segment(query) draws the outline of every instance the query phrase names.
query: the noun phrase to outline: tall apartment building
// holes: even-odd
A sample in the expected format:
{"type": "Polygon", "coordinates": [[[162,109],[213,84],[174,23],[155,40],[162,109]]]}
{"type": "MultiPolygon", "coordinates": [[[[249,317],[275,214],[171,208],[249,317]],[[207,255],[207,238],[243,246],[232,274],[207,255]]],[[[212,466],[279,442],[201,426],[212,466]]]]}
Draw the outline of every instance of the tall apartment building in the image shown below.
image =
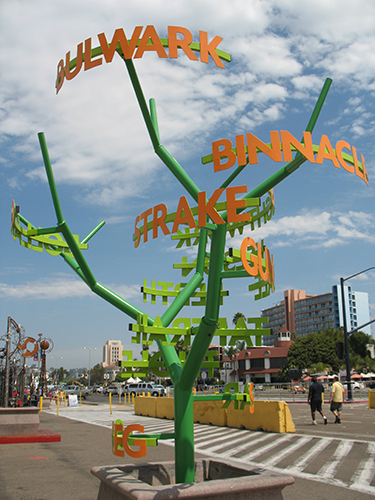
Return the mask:
{"type": "MultiPolygon", "coordinates": [[[[344,286],[344,292],[346,312],[346,319],[348,332],[370,321],[369,302],[369,297],[367,293],[361,292],[354,292],[350,286],[344,286]]],[[[332,287],[335,315],[335,329],[343,325],[341,291],[341,288],[338,284],[332,287]]],[[[364,333],[371,335],[371,325],[369,325],[360,329],[364,333]]]]}
{"type": "MultiPolygon", "coordinates": [[[[271,329],[271,335],[263,337],[263,345],[273,345],[277,337],[276,335],[279,330],[284,327],[292,333],[296,333],[298,337],[302,337],[312,333],[316,333],[321,330],[343,326],[341,300],[341,291],[340,286],[334,285],[331,293],[327,293],[320,295],[307,295],[304,290],[290,290],[284,291],[284,300],[275,306],[261,311],[261,316],[270,318],[268,323],[264,323],[263,326],[271,329]]],[[[364,324],[370,320],[369,309],[368,294],[361,292],[353,292],[350,287],[345,287],[345,297],[347,322],[349,331],[357,326],[364,324]]],[[[371,334],[371,326],[360,329],[366,333],[371,334]]]]}
{"type": "Polygon", "coordinates": [[[110,365],[117,364],[118,361],[122,361],[122,355],[123,347],[120,340],[108,340],[103,348],[103,367],[106,367],[110,365]]]}

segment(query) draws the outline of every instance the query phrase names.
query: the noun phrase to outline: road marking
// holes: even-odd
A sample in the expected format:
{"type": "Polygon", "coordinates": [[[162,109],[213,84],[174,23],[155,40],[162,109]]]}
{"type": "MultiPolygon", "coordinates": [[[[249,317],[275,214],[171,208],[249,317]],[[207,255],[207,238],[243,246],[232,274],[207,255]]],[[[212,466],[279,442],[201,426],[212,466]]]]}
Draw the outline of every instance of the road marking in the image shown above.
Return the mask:
{"type": "Polygon", "coordinates": [[[264,460],[265,461],[260,462],[260,465],[265,466],[272,466],[276,464],[292,453],[300,448],[309,442],[314,438],[311,437],[301,437],[297,442],[292,444],[288,446],[281,452],[277,454],[272,458],[264,460]]]}
{"type": "Polygon", "coordinates": [[[230,450],[220,453],[220,458],[232,458],[238,453],[250,447],[258,444],[263,441],[270,439],[272,436],[272,434],[266,434],[258,437],[252,438],[250,441],[246,441],[243,445],[239,446],[236,447],[230,450]]]}
{"type": "Polygon", "coordinates": [[[240,457],[238,457],[242,460],[252,460],[256,457],[278,446],[284,442],[284,441],[288,441],[292,439],[293,436],[289,434],[284,434],[276,439],[275,438],[275,442],[271,443],[240,457]]]}
{"type": "Polygon", "coordinates": [[[342,462],[350,452],[353,446],[354,442],[352,441],[341,441],[337,447],[333,455],[330,460],[328,460],[318,472],[317,475],[323,478],[334,477],[338,469],[342,462]]]}
{"type": "MultiPolygon", "coordinates": [[[[225,438],[227,442],[212,446],[202,449],[201,447],[201,451],[202,451],[210,453],[214,451],[216,451],[229,445],[235,444],[235,443],[239,442],[243,442],[246,438],[242,435],[236,439],[230,439],[230,443],[228,439],[228,436],[223,437],[225,438]]],[[[220,438],[214,441],[222,441],[223,439],[224,438],[220,438]]],[[[202,442],[200,446],[202,447],[202,442]]]]}
{"type": "Polygon", "coordinates": [[[375,487],[370,486],[375,474],[375,443],[373,442],[368,443],[367,453],[369,456],[369,458],[364,458],[359,465],[356,471],[353,475],[350,481],[354,483],[349,487],[352,489],[356,489],[359,487],[364,488],[361,491],[375,494],[375,487]]]}
{"type": "Polygon", "coordinates": [[[319,441],[314,445],[303,455],[290,466],[284,469],[291,473],[297,473],[301,471],[306,467],[313,457],[317,456],[322,451],[332,442],[332,439],[323,438],[321,441],[319,441]]]}

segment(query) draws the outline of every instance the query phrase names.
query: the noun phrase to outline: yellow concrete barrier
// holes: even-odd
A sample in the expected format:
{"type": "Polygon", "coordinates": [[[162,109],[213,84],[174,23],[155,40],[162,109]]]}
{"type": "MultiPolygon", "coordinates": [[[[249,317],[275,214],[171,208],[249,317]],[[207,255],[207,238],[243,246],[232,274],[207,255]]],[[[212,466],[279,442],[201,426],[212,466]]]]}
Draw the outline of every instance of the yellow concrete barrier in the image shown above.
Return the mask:
{"type": "Polygon", "coordinates": [[[222,404],[223,406],[223,401],[194,401],[194,422],[205,424],[209,424],[222,427],[227,425],[227,414],[226,410],[221,410],[222,404]]]}
{"type": "Polygon", "coordinates": [[[369,400],[368,407],[370,409],[375,409],[375,390],[370,390],[369,388],[368,395],[368,402],[369,400]]]}
{"type": "MultiPolygon", "coordinates": [[[[221,410],[223,401],[194,401],[194,421],[203,424],[210,424],[218,426],[226,426],[234,428],[244,428],[250,430],[260,430],[269,432],[284,433],[295,433],[295,427],[288,405],[283,401],[254,401],[254,413],[251,414],[247,405],[244,410],[235,410],[233,402],[227,410],[221,410]]],[[[135,403],[135,414],[141,415],[152,416],[159,418],[174,419],[174,398],[152,398],[154,397],[147,398],[137,397],[135,403]]],[[[374,408],[375,406],[375,391],[371,391],[374,393],[374,408]]]]}
{"type": "MultiPolygon", "coordinates": [[[[156,400],[156,411],[157,415],[155,415],[159,418],[164,418],[172,420],[174,419],[174,398],[166,397],[168,398],[162,397],[152,398],[156,400]]],[[[149,400],[151,399],[150,397],[149,400]]]]}
{"type": "Polygon", "coordinates": [[[234,410],[234,405],[231,405],[227,410],[227,423],[228,427],[243,428],[250,430],[260,430],[270,432],[284,433],[287,432],[295,432],[295,428],[288,405],[283,401],[254,401],[254,413],[252,414],[246,409],[242,411],[240,410],[234,410]]]}
{"type": "Polygon", "coordinates": [[[135,399],[135,413],[138,415],[153,417],[157,417],[157,413],[156,409],[157,405],[157,398],[143,397],[138,397],[136,398],[135,399]]]}

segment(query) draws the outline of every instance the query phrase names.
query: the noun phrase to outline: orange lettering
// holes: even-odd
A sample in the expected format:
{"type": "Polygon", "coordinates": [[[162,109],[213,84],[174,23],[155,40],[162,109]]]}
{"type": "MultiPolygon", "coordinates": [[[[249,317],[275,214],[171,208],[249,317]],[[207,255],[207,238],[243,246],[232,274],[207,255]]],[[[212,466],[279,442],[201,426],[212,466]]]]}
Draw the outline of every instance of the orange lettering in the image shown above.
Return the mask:
{"type": "Polygon", "coordinates": [[[225,222],[218,213],[214,207],[219,198],[224,190],[223,187],[219,189],[215,190],[213,194],[206,204],[206,192],[202,191],[198,193],[198,226],[203,228],[206,224],[208,215],[214,224],[224,224],[225,222]]]}
{"type": "Polygon", "coordinates": [[[179,224],[187,224],[192,229],[196,228],[196,224],[195,220],[193,216],[187,200],[185,196],[182,196],[179,201],[172,229],[172,233],[177,232],[179,224]],[[182,217],[182,212],[184,214],[182,217]]]}
{"type": "Polygon", "coordinates": [[[249,275],[254,277],[258,275],[258,260],[257,255],[253,253],[250,255],[250,259],[252,266],[248,263],[246,254],[248,246],[250,246],[255,250],[256,246],[254,240],[250,237],[246,237],[242,242],[240,252],[241,250],[241,260],[243,265],[245,269],[249,275]]]}
{"type": "Polygon", "coordinates": [[[135,220],[135,231],[136,239],[134,243],[134,247],[136,248],[139,246],[141,235],[140,230],[137,225],[137,224],[141,219],[141,217],[142,216],[138,215],[135,220]]]}
{"type": "Polygon", "coordinates": [[[152,211],[152,208],[151,208],[147,210],[140,215],[140,219],[143,219],[144,221],[144,232],[143,234],[144,238],[144,242],[147,242],[148,240],[148,231],[147,227],[148,221],[148,216],[151,215],[152,211]]]}
{"type": "Polygon", "coordinates": [[[92,60],[91,49],[91,38],[90,38],[86,40],[85,41],[85,46],[84,67],[84,71],[86,71],[102,64],[102,60],[101,56],[99,59],[92,60]]]}
{"type": "Polygon", "coordinates": [[[247,138],[249,161],[250,164],[257,164],[258,160],[257,156],[258,150],[264,152],[268,156],[274,161],[277,162],[282,161],[279,133],[278,131],[270,131],[271,143],[271,147],[270,147],[255,136],[250,133],[247,134],[247,138]]]}
{"type": "Polygon", "coordinates": [[[116,29],[113,36],[112,41],[109,46],[105,34],[103,33],[97,35],[99,40],[102,51],[105,59],[107,63],[111,62],[114,56],[115,51],[118,44],[120,45],[123,55],[125,59],[131,59],[143,28],[142,26],[137,26],[134,30],[133,34],[129,43],[127,40],[123,28],[116,29]]]}
{"type": "Polygon", "coordinates": [[[61,59],[58,65],[57,69],[56,88],[56,93],[57,95],[62,86],[64,81],[65,76],[64,73],[64,61],[65,60],[61,59]]]}
{"type": "Polygon", "coordinates": [[[229,139],[221,139],[223,140],[214,141],[212,144],[212,151],[214,171],[215,172],[231,168],[235,164],[236,160],[236,154],[231,150],[232,144],[229,139]],[[223,164],[220,162],[221,158],[227,158],[227,162],[223,164]],[[220,150],[221,146],[223,149],[220,150]]]}
{"type": "Polygon", "coordinates": [[[356,149],[353,145],[352,152],[353,150],[353,156],[355,171],[356,175],[363,180],[368,184],[367,177],[367,171],[366,171],[364,158],[362,154],[361,155],[363,173],[359,168],[357,153],[356,149]]]}
{"type": "Polygon", "coordinates": [[[291,145],[293,145],[309,162],[313,163],[315,162],[311,134],[312,133],[304,131],[303,134],[303,140],[304,144],[300,143],[294,136],[287,131],[281,131],[280,134],[281,135],[282,147],[284,155],[284,161],[292,161],[291,145]]]}
{"type": "Polygon", "coordinates": [[[177,58],[178,54],[177,49],[180,48],[183,50],[190,60],[199,61],[197,57],[189,46],[189,44],[193,41],[193,37],[190,31],[187,28],[170,26],[168,28],[169,52],[169,58],[177,58]],[[177,33],[184,34],[184,39],[178,39],[177,37],[177,33]]]}
{"type": "Polygon", "coordinates": [[[83,43],[81,42],[77,47],[77,52],[76,65],[75,69],[71,72],[70,71],[70,51],[66,54],[65,75],[66,79],[68,80],[72,80],[79,72],[81,70],[83,57],[83,43]]]}
{"type": "Polygon", "coordinates": [[[118,433],[123,431],[123,427],[122,423],[118,423],[122,421],[117,421],[112,423],[112,453],[117,456],[124,457],[124,451],[122,448],[122,442],[121,438],[118,433]]]}
{"type": "Polygon", "coordinates": [[[126,454],[133,458],[141,458],[147,455],[147,449],[146,442],[141,439],[134,441],[135,445],[139,447],[139,450],[137,451],[130,448],[127,442],[128,437],[133,431],[144,432],[144,427],[139,424],[133,424],[128,426],[124,429],[123,436],[122,444],[126,454]]]}
{"type": "Polygon", "coordinates": [[[225,69],[225,68],[219,57],[216,52],[216,48],[223,39],[223,37],[215,36],[213,40],[208,44],[207,32],[203,31],[199,31],[200,37],[201,62],[208,63],[210,58],[208,58],[209,54],[210,54],[216,65],[221,68],[225,69]]]}
{"type": "Polygon", "coordinates": [[[345,162],[342,156],[342,150],[343,148],[348,149],[350,153],[351,151],[351,147],[346,141],[342,140],[336,144],[336,148],[335,149],[337,158],[341,166],[350,173],[354,173],[354,166],[349,165],[347,162],[345,162]]]}
{"type": "Polygon", "coordinates": [[[158,234],[158,227],[160,226],[162,230],[164,235],[167,235],[171,233],[165,223],[165,219],[167,215],[167,208],[165,204],[158,204],[160,205],[156,205],[153,209],[153,239],[157,238],[158,234]],[[161,215],[159,218],[158,214],[160,210],[161,215]]]}
{"type": "Polygon", "coordinates": [[[317,165],[318,164],[322,164],[323,163],[323,159],[327,159],[331,160],[336,168],[340,168],[340,166],[336,157],[333,149],[327,136],[326,135],[322,135],[316,160],[317,165]]]}
{"type": "Polygon", "coordinates": [[[146,28],[134,57],[135,58],[141,58],[145,51],[156,51],[160,58],[166,58],[168,57],[163,47],[159,37],[153,25],[146,26],[146,28]],[[151,44],[147,43],[151,39],[151,44]]]}
{"type": "Polygon", "coordinates": [[[236,200],[234,196],[238,193],[247,193],[247,185],[240,186],[227,188],[226,192],[227,202],[227,206],[228,222],[232,223],[233,222],[241,222],[250,221],[251,217],[250,213],[237,214],[237,209],[244,208],[246,207],[246,200],[244,199],[236,200]]]}
{"type": "Polygon", "coordinates": [[[243,133],[242,135],[237,135],[236,138],[236,150],[238,166],[245,166],[247,163],[246,153],[245,146],[245,141],[243,133]]]}

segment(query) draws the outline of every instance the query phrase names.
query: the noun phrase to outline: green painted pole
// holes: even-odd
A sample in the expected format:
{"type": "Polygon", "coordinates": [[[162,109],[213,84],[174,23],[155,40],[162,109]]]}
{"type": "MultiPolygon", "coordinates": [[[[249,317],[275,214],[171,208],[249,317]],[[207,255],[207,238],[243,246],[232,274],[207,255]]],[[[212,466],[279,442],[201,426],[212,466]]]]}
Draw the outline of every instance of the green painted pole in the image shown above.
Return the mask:
{"type": "Polygon", "coordinates": [[[202,319],[182,371],[180,379],[175,386],[175,399],[174,403],[175,417],[175,464],[176,482],[194,482],[194,433],[193,396],[192,389],[202,363],[217,328],[219,316],[221,283],[221,272],[223,267],[226,233],[226,224],[218,226],[212,234],[211,247],[211,255],[207,288],[207,299],[204,316],[202,319]]]}

